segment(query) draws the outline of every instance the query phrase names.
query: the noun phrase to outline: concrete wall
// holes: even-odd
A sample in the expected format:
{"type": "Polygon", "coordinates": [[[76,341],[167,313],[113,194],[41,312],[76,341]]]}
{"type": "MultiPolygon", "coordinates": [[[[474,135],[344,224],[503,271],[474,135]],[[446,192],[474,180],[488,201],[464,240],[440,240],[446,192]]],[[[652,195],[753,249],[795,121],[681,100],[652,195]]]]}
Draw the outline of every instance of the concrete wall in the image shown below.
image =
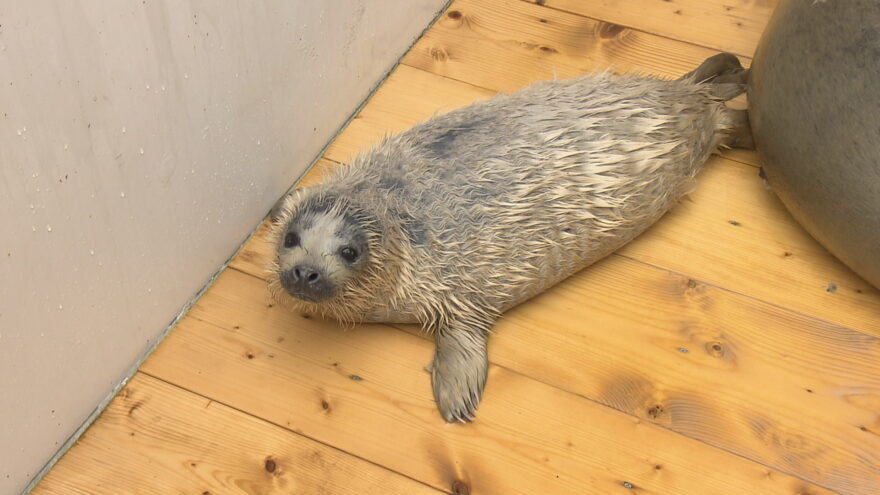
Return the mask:
{"type": "Polygon", "coordinates": [[[0,4],[0,494],[19,492],[121,379],[185,304],[229,256],[444,4],[445,0],[330,0],[316,1],[136,0],[24,1],[3,0],[0,4]]]}

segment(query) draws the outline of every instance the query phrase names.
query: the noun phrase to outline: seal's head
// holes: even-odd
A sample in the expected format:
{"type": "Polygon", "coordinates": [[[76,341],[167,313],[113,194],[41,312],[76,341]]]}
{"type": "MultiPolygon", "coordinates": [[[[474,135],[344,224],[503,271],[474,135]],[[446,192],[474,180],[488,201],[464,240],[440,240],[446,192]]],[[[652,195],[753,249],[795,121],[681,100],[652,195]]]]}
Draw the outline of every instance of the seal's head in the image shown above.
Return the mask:
{"type": "Polygon", "coordinates": [[[296,194],[287,200],[275,224],[273,234],[276,247],[276,256],[270,271],[269,284],[273,294],[277,299],[307,311],[314,311],[347,322],[358,321],[371,306],[387,281],[388,267],[386,262],[384,234],[375,219],[346,199],[320,192],[315,194],[304,193],[296,194]]]}

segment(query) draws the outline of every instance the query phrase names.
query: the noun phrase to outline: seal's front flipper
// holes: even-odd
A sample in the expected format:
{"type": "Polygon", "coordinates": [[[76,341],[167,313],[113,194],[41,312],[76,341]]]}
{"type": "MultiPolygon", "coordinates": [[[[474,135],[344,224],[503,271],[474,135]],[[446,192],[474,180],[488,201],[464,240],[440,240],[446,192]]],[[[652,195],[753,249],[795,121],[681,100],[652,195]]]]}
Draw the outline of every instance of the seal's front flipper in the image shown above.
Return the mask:
{"type": "Polygon", "coordinates": [[[443,418],[448,422],[467,422],[475,420],[475,412],[482,395],[488,372],[487,339],[491,324],[479,322],[452,322],[448,326],[440,328],[437,333],[435,357],[431,367],[432,383],[435,400],[443,418]]]}

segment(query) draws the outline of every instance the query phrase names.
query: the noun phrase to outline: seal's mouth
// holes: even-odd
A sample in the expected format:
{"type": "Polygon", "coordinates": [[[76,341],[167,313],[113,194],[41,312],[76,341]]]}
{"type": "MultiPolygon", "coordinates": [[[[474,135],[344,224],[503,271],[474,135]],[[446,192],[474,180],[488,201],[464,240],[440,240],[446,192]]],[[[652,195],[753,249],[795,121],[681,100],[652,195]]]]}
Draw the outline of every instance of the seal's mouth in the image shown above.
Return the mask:
{"type": "Polygon", "coordinates": [[[318,294],[310,292],[293,291],[289,289],[285,288],[287,294],[296,299],[298,299],[304,302],[319,303],[330,299],[334,296],[332,293],[326,294],[318,294]]]}

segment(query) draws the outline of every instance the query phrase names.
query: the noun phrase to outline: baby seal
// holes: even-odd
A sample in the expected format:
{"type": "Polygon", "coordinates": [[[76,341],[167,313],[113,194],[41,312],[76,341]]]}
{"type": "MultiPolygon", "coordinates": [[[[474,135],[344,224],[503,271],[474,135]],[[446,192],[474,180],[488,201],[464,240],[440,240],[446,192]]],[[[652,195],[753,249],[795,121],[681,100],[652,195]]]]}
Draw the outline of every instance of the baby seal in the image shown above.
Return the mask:
{"type": "Polygon", "coordinates": [[[431,368],[434,398],[445,421],[472,421],[487,378],[487,339],[494,323],[505,310],[541,292],[624,245],[656,221],[690,188],[699,169],[716,149],[748,138],[746,114],[726,107],[724,101],[742,92],[747,74],[734,55],[720,53],[678,80],[603,73],[539,83],[513,94],[502,95],[433,118],[379,144],[332,172],[321,185],[296,191],[280,203],[272,234],[278,250],[270,270],[269,285],[275,298],[299,310],[347,322],[419,323],[436,336],[436,350],[431,368]]]}

